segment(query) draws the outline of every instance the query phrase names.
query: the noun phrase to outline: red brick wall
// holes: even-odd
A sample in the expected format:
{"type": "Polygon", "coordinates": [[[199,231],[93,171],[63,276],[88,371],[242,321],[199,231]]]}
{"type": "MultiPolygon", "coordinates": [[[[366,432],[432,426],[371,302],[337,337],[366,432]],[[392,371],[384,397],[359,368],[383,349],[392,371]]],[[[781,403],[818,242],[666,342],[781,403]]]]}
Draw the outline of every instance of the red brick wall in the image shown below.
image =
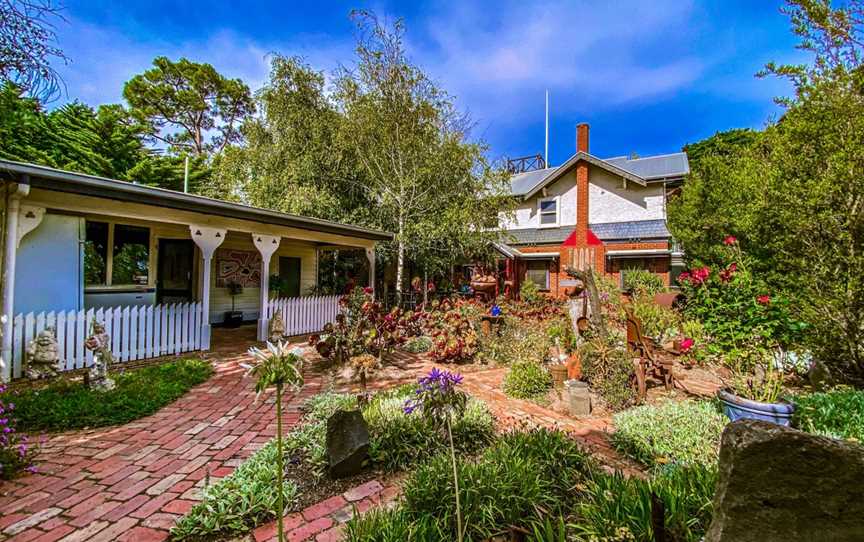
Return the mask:
{"type": "MultiPolygon", "coordinates": [[[[669,248],[668,242],[664,242],[611,244],[594,247],[596,257],[595,270],[613,278],[617,282],[621,279],[618,271],[617,260],[613,260],[610,270],[606,268],[605,250],[647,250],[656,249],[665,250],[669,248]]],[[[560,281],[569,279],[561,263],[561,257],[566,261],[565,249],[561,249],[563,255],[549,263],[550,277],[549,295],[560,296],[564,295],[564,287],[560,286],[560,281]]],[[[666,286],[670,284],[669,256],[661,256],[656,258],[651,258],[651,270],[662,277],[666,286]]],[[[543,245],[528,247],[518,247],[519,252],[527,253],[535,253],[552,252],[561,247],[555,245],[543,245]]],[[[524,280],[526,268],[524,260],[518,271],[520,280],[524,280]]]]}

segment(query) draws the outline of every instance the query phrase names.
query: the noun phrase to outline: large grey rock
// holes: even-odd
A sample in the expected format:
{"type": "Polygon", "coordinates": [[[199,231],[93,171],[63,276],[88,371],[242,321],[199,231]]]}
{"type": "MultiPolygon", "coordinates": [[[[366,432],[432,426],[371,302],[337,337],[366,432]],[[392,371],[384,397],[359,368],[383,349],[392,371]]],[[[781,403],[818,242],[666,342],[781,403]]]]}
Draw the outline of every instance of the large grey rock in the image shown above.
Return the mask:
{"type": "Polygon", "coordinates": [[[359,410],[345,411],[340,409],[327,420],[326,446],[329,463],[329,470],[331,477],[336,478],[346,477],[359,473],[363,468],[368,457],[369,441],[369,433],[368,426],[359,410]]]}
{"type": "Polygon", "coordinates": [[[804,541],[848,542],[864,540],[864,446],[813,435],[762,421],[741,420],[728,425],[722,436],[719,464],[719,478],[715,494],[713,518],[705,542],[789,542],[804,541]]]}

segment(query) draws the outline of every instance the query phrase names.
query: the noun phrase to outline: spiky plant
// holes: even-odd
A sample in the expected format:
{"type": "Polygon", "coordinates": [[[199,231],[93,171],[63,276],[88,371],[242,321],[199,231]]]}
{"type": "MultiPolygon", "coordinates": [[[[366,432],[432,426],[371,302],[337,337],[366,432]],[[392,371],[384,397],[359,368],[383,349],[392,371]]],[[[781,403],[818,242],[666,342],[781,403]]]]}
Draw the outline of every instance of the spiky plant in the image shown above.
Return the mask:
{"type": "Polygon", "coordinates": [[[276,387],[277,449],[278,486],[277,501],[277,525],[279,542],[283,542],[284,536],[283,516],[284,512],[284,499],[282,479],[284,475],[283,440],[282,417],[282,397],[284,388],[299,390],[303,385],[304,381],[302,373],[303,358],[299,348],[289,348],[288,342],[279,342],[275,344],[267,342],[265,349],[253,347],[248,350],[255,362],[252,366],[244,365],[247,369],[247,376],[251,376],[257,379],[256,388],[257,395],[256,400],[267,388],[276,387]]]}

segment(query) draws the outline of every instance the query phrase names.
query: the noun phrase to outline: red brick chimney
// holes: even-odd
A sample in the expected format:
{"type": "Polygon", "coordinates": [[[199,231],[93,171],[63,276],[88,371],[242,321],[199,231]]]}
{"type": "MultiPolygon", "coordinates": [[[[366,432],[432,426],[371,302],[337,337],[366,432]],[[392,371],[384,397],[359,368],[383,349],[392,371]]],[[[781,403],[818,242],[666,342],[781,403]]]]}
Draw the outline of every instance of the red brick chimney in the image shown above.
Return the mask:
{"type": "Polygon", "coordinates": [[[589,152],[589,125],[586,123],[581,123],[577,125],[577,133],[576,148],[577,152],[581,151],[586,153],[589,152]]]}
{"type": "MultiPolygon", "coordinates": [[[[587,239],[589,212],[589,170],[588,163],[584,161],[579,161],[576,166],[577,191],[576,192],[577,201],[576,210],[576,223],[577,241],[579,246],[583,247],[587,246],[587,239]]],[[[586,123],[581,123],[577,125],[576,147],[577,152],[583,152],[588,153],[589,149],[589,125],[586,123]]]]}

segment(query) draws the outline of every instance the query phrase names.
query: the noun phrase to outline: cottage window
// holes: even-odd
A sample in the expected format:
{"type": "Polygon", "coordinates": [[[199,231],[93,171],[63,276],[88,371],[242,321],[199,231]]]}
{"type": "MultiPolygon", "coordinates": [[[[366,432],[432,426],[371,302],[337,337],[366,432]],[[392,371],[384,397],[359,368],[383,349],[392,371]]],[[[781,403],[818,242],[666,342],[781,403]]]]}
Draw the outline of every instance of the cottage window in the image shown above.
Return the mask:
{"type": "Polygon", "coordinates": [[[84,245],[84,266],[85,286],[146,286],[149,282],[150,238],[150,230],[144,227],[87,220],[85,229],[86,237],[84,245]],[[113,247],[109,252],[108,246],[113,247]]]}
{"type": "Polygon", "coordinates": [[[543,199],[539,201],[539,206],[540,226],[557,226],[559,222],[558,217],[558,197],[555,198],[543,199]]]}
{"type": "Polygon", "coordinates": [[[86,285],[106,285],[107,255],[109,224],[102,222],[92,222],[88,221],[86,224],[86,238],[84,246],[84,273],[86,285]]]}
{"type": "Polygon", "coordinates": [[[149,276],[149,228],[116,224],[114,228],[113,266],[112,285],[147,285],[149,276]]]}
{"type": "Polygon", "coordinates": [[[529,260],[527,263],[526,280],[530,280],[537,285],[541,289],[549,290],[549,262],[541,260],[529,260]]]}

